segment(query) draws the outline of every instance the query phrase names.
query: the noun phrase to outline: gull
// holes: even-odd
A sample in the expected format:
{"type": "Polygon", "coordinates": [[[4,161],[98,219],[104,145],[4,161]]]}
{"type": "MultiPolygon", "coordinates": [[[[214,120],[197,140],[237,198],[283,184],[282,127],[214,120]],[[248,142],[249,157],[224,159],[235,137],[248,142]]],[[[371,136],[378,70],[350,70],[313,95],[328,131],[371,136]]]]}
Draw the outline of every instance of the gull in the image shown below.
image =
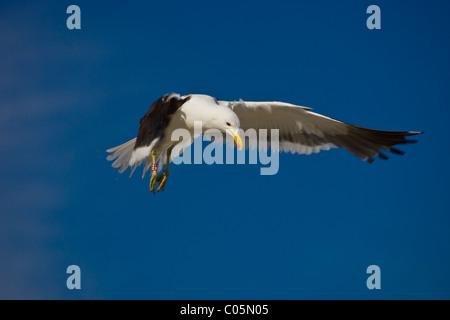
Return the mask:
{"type": "MultiPolygon", "coordinates": [[[[415,131],[389,131],[370,129],[343,122],[312,112],[310,108],[283,102],[271,101],[262,102],[246,101],[222,101],[208,95],[196,94],[181,95],[174,93],[162,96],[154,102],[146,113],[140,120],[137,137],[106,151],[111,154],[106,159],[115,162],[111,165],[123,173],[128,167],[132,168],[130,177],[137,167],[145,163],[142,178],[151,167],[150,191],[154,193],[164,190],[169,176],[169,164],[173,160],[172,149],[181,142],[171,140],[172,133],[177,129],[186,129],[194,137],[194,123],[200,121],[202,125],[202,133],[211,128],[232,136],[238,149],[243,149],[243,141],[238,131],[253,129],[257,132],[261,129],[279,129],[279,151],[307,155],[334,148],[344,148],[360,159],[372,163],[375,156],[384,160],[389,158],[381,151],[388,151],[401,156],[405,153],[393,147],[399,144],[414,143],[418,140],[408,140],[407,137],[423,133],[415,131]],[[165,163],[165,170],[158,174],[165,163]]],[[[192,139],[180,147],[185,148],[189,147],[193,140],[192,139]]],[[[266,146],[270,146],[270,135],[268,133],[266,146]]]]}

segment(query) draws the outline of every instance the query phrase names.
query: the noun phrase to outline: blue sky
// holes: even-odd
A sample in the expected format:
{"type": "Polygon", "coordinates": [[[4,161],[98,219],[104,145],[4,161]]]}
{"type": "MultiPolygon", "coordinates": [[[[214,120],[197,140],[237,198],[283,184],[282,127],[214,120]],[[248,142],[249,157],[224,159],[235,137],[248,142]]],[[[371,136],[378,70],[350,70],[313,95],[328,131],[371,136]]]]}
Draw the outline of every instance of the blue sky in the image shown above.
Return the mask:
{"type": "Polygon", "coordinates": [[[319,1],[175,1],[127,2],[3,1],[0,5],[0,212],[0,298],[49,299],[449,299],[450,217],[448,208],[449,150],[447,146],[450,93],[448,1],[319,1]],[[139,121],[154,100],[169,92],[209,94],[224,100],[277,100],[312,107],[316,112],[348,122],[377,129],[425,131],[418,144],[401,147],[407,154],[402,157],[392,155],[388,161],[363,162],[340,149],[309,156],[280,154],[280,170],[276,176],[260,176],[259,165],[173,165],[166,191],[155,196],[148,191],[148,178],[142,180],[139,173],[130,178],[110,167],[105,150],[135,137],[139,121]],[[66,288],[66,267],[73,264],[80,266],[82,289],[74,292],[66,288]],[[366,29],[366,8],[372,4],[380,5],[382,30],[366,29]],[[81,8],[81,30],[66,29],[66,8],[73,3],[81,8]],[[381,290],[366,289],[367,267],[374,264],[381,267],[381,290]]]}

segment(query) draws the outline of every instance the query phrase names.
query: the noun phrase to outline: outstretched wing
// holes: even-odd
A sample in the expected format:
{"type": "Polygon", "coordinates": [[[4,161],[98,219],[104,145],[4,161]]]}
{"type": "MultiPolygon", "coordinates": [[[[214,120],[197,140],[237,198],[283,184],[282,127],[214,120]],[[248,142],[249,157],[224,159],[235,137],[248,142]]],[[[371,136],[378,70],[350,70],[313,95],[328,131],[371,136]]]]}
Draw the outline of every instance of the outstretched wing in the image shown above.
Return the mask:
{"type": "Polygon", "coordinates": [[[226,104],[239,116],[241,123],[241,128],[245,131],[253,127],[257,133],[259,129],[268,129],[268,143],[270,143],[270,129],[279,129],[280,151],[302,154],[308,154],[315,153],[332,148],[343,147],[356,156],[373,163],[375,155],[382,159],[388,159],[381,151],[388,151],[398,154],[405,154],[392,146],[396,145],[417,142],[417,140],[407,140],[406,137],[422,133],[409,131],[387,131],[377,130],[356,126],[329,118],[313,112],[308,108],[281,102],[247,102],[242,100],[234,102],[221,101],[222,104],[226,104]]]}

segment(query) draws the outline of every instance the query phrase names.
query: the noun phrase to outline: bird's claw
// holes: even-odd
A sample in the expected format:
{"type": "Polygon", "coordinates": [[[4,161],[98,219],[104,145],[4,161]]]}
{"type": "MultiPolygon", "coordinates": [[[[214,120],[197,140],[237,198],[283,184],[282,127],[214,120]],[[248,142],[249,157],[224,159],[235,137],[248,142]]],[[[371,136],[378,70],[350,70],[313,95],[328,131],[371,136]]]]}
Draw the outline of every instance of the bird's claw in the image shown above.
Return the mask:
{"type": "Polygon", "coordinates": [[[159,183],[158,187],[157,192],[162,191],[164,191],[169,174],[169,172],[165,170],[166,171],[164,171],[156,177],[156,181],[159,183]]]}
{"type": "Polygon", "coordinates": [[[150,183],[149,188],[152,193],[155,194],[156,187],[156,183],[158,180],[157,181],[158,176],[156,171],[153,171],[151,175],[150,183]]]}
{"type": "Polygon", "coordinates": [[[156,171],[153,171],[151,176],[150,183],[150,187],[149,185],[150,191],[154,194],[160,191],[164,191],[167,181],[169,174],[169,172],[165,170],[160,174],[158,175],[156,171]],[[159,183],[158,188],[156,188],[156,183],[159,183]]]}

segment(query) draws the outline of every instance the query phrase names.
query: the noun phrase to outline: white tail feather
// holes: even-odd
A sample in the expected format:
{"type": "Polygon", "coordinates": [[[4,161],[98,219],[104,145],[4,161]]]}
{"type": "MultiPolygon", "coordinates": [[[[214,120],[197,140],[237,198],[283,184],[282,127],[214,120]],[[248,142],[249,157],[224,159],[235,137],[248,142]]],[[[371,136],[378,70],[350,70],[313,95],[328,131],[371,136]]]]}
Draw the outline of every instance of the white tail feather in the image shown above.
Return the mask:
{"type": "Polygon", "coordinates": [[[136,138],[133,139],[125,143],[110,149],[106,150],[108,153],[112,153],[107,157],[108,162],[113,160],[116,159],[113,163],[112,166],[115,168],[120,168],[119,172],[121,173],[125,171],[129,165],[129,163],[132,153],[133,153],[136,140],[136,138]]]}

